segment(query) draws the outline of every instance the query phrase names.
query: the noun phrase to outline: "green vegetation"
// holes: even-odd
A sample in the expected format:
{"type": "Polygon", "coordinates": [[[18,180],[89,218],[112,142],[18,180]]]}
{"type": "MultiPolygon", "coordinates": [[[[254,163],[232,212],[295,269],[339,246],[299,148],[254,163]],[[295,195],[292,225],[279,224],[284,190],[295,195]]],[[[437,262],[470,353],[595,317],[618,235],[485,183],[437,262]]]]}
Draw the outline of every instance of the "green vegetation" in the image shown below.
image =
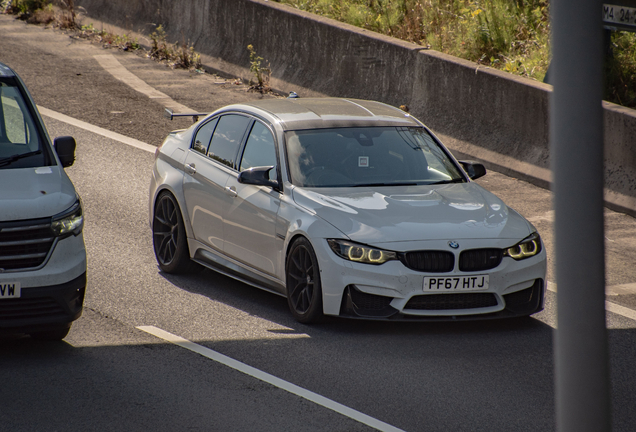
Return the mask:
{"type": "Polygon", "coordinates": [[[149,35],[152,43],[149,56],[155,60],[168,62],[172,66],[177,68],[194,69],[201,69],[201,59],[199,54],[195,52],[193,47],[184,43],[180,45],[167,42],[166,37],[166,33],[162,25],[158,25],[154,32],[149,35]]]}
{"type": "Polygon", "coordinates": [[[604,98],[609,101],[629,107],[636,108],[636,33],[624,32],[613,32],[611,48],[613,55],[609,56],[606,62],[605,79],[605,93],[604,98]]]}
{"type": "Polygon", "coordinates": [[[59,28],[68,29],[76,29],[77,25],[75,20],[76,16],[74,5],[74,0],[57,0],[56,2],[60,7],[56,7],[53,0],[0,0],[0,13],[8,13],[16,15],[18,18],[26,21],[31,24],[52,24],[59,28]]]}
{"type": "Polygon", "coordinates": [[[131,38],[125,34],[121,35],[117,35],[101,30],[95,29],[92,23],[90,24],[81,26],[78,32],[79,37],[85,38],[102,43],[106,47],[110,48],[111,47],[121,49],[125,51],[132,50],[139,50],[141,47],[136,38],[131,38]]]}
{"type": "Polygon", "coordinates": [[[452,55],[517,74],[539,80],[543,79],[549,62],[548,47],[550,29],[548,0],[276,0],[300,9],[332,18],[367,29],[412,42],[452,55]]]}
{"type": "MultiPolygon", "coordinates": [[[[90,40],[94,42],[101,43],[104,47],[135,51],[142,48],[137,39],[124,34],[118,35],[94,28],[93,24],[79,26],[73,0],[12,0],[0,0],[0,13],[9,13],[32,24],[51,24],[56,27],[73,31],[76,36],[90,40]],[[55,7],[53,3],[60,5],[55,7]]],[[[158,61],[162,61],[175,68],[195,69],[201,72],[201,59],[199,54],[195,52],[193,47],[186,44],[173,44],[166,41],[166,32],[160,24],[150,36],[152,46],[148,56],[158,61]]]]}
{"type": "Polygon", "coordinates": [[[250,71],[255,77],[256,81],[250,80],[250,90],[258,91],[262,93],[266,93],[270,91],[269,82],[271,74],[271,68],[269,67],[261,66],[264,61],[262,57],[258,56],[253,46],[251,44],[246,47],[250,54],[250,71]]]}
{"type": "MultiPolygon", "coordinates": [[[[544,79],[550,59],[549,39],[550,35],[549,0],[274,0],[308,12],[317,14],[408,41],[481,64],[540,81],[544,79]]],[[[612,37],[614,58],[608,58],[606,70],[607,74],[605,95],[607,100],[627,106],[636,107],[636,35],[625,32],[615,32],[612,37]]]]}

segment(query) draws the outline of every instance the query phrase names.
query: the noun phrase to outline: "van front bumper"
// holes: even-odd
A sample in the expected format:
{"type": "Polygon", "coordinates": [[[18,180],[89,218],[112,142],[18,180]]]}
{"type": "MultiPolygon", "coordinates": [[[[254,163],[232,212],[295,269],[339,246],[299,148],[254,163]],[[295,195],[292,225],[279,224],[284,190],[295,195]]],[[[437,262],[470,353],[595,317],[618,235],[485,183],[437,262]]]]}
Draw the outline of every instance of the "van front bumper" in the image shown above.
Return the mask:
{"type": "Polygon", "coordinates": [[[46,331],[70,327],[72,322],[81,316],[86,284],[86,272],[68,282],[57,285],[22,288],[20,298],[0,299],[0,333],[29,333],[41,331],[46,331]]]}

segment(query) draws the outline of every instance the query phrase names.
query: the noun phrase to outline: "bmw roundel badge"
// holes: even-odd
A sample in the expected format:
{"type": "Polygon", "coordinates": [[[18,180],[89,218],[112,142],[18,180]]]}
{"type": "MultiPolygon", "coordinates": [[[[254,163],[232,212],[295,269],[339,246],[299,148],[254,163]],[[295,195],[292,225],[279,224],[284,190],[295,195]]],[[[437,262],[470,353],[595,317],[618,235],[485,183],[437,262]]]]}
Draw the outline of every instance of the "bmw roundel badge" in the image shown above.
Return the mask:
{"type": "Polygon", "coordinates": [[[459,248],[459,244],[455,241],[449,241],[448,244],[451,248],[455,249],[459,248]]]}

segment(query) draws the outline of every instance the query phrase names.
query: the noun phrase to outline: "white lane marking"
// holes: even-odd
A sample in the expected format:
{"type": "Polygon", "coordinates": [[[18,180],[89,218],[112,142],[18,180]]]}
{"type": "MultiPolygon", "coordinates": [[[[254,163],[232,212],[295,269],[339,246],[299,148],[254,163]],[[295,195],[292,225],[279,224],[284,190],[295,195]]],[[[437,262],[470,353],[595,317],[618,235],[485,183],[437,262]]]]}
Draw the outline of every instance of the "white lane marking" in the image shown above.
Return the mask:
{"type": "Polygon", "coordinates": [[[95,55],[94,57],[101,66],[115,78],[121,81],[136,91],[143,94],[152,99],[156,99],[166,107],[171,109],[176,112],[192,112],[191,109],[175,101],[165,94],[152,87],[129,71],[111,54],[105,55],[95,55]]]}
{"type": "Polygon", "coordinates": [[[632,283],[628,284],[624,284],[609,286],[606,287],[606,294],[611,296],[620,295],[631,295],[636,294],[636,283],[632,283]]]}
{"type": "Polygon", "coordinates": [[[168,98],[169,96],[155,89],[139,78],[130,72],[111,54],[105,55],[95,55],[94,57],[103,69],[110,73],[114,77],[128,85],[135,90],[145,95],[150,98],[168,98]]]}
{"type": "Polygon", "coordinates": [[[607,312],[608,311],[636,321],[636,311],[612,302],[606,301],[605,303],[607,312]]]}
{"type": "Polygon", "coordinates": [[[166,341],[182,347],[250,376],[270,384],[276,387],[301,397],[338,413],[352,419],[381,431],[394,432],[404,432],[404,431],[353,409],[279,378],[212,350],[175,335],[153,326],[139,326],[137,328],[166,341]]]}
{"type": "MultiPolygon", "coordinates": [[[[636,321],[636,311],[613,302],[605,300],[605,307],[607,311],[617,314],[622,316],[636,321]]],[[[556,283],[548,282],[547,285],[547,289],[552,292],[557,293],[557,287],[556,283]]],[[[611,286],[606,288],[606,290],[611,290],[611,286]]],[[[617,285],[618,288],[622,285],[617,285]]]]}
{"type": "Polygon", "coordinates": [[[40,106],[38,106],[38,110],[42,115],[71,125],[120,142],[145,151],[153,153],[156,151],[157,147],[148,144],[140,141],[93,125],[51,110],[40,106]]]}

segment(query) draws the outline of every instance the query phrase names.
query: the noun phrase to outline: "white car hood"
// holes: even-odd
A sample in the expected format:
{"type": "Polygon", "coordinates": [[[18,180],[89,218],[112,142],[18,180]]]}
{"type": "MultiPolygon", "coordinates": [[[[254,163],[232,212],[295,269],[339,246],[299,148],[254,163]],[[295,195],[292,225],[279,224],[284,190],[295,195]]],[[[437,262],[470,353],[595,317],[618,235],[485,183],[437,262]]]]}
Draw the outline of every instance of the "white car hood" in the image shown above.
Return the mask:
{"type": "Polygon", "coordinates": [[[337,228],[354,241],[372,244],[401,241],[477,239],[523,239],[531,233],[531,225],[520,215],[508,207],[498,198],[475,183],[467,183],[424,186],[406,186],[355,188],[293,188],[293,195],[295,202],[337,228]]]}
{"type": "Polygon", "coordinates": [[[71,182],[64,171],[58,165],[48,167],[9,169],[0,169],[0,221],[9,221],[50,217],[66,210],[77,200],[77,195],[71,182]]]}

